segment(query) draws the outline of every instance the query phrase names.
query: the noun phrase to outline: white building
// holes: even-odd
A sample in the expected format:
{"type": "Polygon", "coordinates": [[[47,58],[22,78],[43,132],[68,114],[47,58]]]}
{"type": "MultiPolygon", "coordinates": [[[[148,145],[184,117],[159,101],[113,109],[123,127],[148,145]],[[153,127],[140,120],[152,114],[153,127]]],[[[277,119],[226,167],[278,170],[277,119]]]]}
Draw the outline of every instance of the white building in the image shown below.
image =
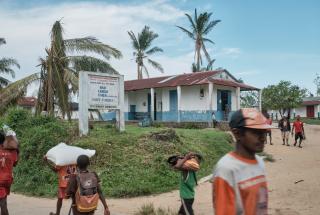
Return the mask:
{"type": "Polygon", "coordinates": [[[36,105],[37,101],[37,98],[33,97],[24,97],[20,98],[17,102],[17,106],[24,109],[29,110],[30,110],[33,115],[35,112],[36,105]]]}
{"type": "MultiPolygon", "coordinates": [[[[151,117],[153,121],[174,122],[207,122],[212,120],[212,112],[214,112],[217,120],[226,120],[230,114],[240,108],[240,91],[256,90],[260,89],[241,83],[226,70],[215,70],[217,71],[202,72],[145,79],[137,80],[125,81],[125,114],[126,120],[139,120],[146,117],[151,117]]],[[[115,113],[111,112],[102,114],[104,118],[109,120],[115,117],[115,113]]]]}
{"type": "Polygon", "coordinates": [[[306,97],[308,98],[303,98],[303,102],[301,106],[297,108],[296,107],[293,111],[295,115],[300,115],[301,117],[314,118],[320,118],[320,97],[306,97]]]}
{"type": "MultiPolygon", "coordinates": [[[[305,97],[307,98],[303,98],[303,102],[302,103],[299,107],[292,109],[291,116],[291,118],[294,118],[299,115],[300,116],[304,118],[320,118],[320,97],[305,97]]],[[[271,110],[267,112],[269,113],[269,115],[274,119],[280,119],[280,114],[275,110],[271,110]]]]}

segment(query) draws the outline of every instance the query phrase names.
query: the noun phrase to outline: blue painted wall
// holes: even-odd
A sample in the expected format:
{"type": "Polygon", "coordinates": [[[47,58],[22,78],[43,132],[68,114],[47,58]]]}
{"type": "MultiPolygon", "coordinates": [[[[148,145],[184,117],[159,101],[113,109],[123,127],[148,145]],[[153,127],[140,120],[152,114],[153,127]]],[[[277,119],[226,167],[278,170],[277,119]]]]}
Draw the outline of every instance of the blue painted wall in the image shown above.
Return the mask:
{"type": "Polygon", "coordinates": [[[155,121],[162,121],[162,112],[157,112],[156,115],[157,120],[155,121]]]}
{"type": "Polygon", "coordinates": [[[210,121],[212,117],[211,116],[211,111],[180,111],[180,118],[182,122],[206,122],[210,121]]]}
{"type": "MultiPolygon", "coordinates": [[[[104,121],[106,121],[115,120],[116,118],[116,112],[115,111],[111,112],[103,113],[101,114],[104,121]]],[[[130,120],[129,119],[129,113],[127,112],[125,112],[124,115],[126,121],[130,120]]]]}
{"type": "Polygon", "coordinates": [[[167,122],[177,122],[178,120],[178,112],[176,111],[166,111],[162,112],[162,121],[167,122]]]}
{"type": "MultiPolygon", "coordinates": [[[[212,120],[211,113],[210,111],[180,111],[180,118],[181,122],[207,122],[212,120]]],[[[177,122],[178,120],[178,112],[176,111],[166,111],[164,112],[157,112],[157,120],[155,121],[172,122],[177,122]]],[[[107,113],[102,113],[102,116],[105,121],[109,121],[115,119],[116,117],[116,113],[114,112],[109,112],[107,113]]],[[[129,116],[133,114],[133,113],[124,112],[126,121],[131,120],[131,117],[129,120],[129,116]]],[[[146,112],[136,112],[136,114],[143,116],[143,115],[147,116],[149,114],[146,112]]],[[[215,111],[216,118],[219,122],[219,118],[216,116],[218,115],[223,113],[220,111],[215,111]]],[[[230,120],[231,115],[235,112],[230,112],[228,117],[230,120]]]]}

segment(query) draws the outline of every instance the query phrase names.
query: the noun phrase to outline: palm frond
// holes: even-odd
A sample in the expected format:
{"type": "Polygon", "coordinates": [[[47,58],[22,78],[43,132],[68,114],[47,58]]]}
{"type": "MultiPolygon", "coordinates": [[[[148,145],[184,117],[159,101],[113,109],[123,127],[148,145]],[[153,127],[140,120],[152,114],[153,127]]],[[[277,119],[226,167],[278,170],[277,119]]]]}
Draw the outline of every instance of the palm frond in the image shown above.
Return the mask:
{"type": "Polygon", "coordinates": [[[14,104],[20,98],[25,95],[27,88],[31,83],[37,80],[40,78],[39,73],[36,73],[19,80],[15,82],[10,83],[8,86],[0,90],[0,112],[2,112],[10,105],[14,104]]]}
{"type": "Polygon", "coordinates": [[[1,89],[7,86],[10,82],[10,81],[0,76],[0,89],[1,89]]]}
{"type": "Polygon", "coordinates": [[[15,73],[14,72],[12,68],[11,70],[11,66],[17,66],[15,67],[20,68],[20,66],[17,61],[18,60],[16,60],[12,58],[3,58],[1,59],[0,60],[0,73],[10,74],[13,78],[15,77],[15,73]]]}
{"type": "Polygon", "coordinates": [[[149,73],[147,68],[145,68],[147,67],[143,65],[142,67],[145,74],[146,74],[147,78],[149,78],[149,73]]]}
{"type": "Polygon", "coordinates": [[[209,42],[213,44],[215,44],[213,41],[207,38],[202,38],[203,42],[209,42]]]}
{"type": "Polygon", "coordinates": [[[140,46],[139,42],[136,37],[134,33],[132,31],[128,31],[128,33],[132,41],[132,45],[135,50],[140,50],[140,46]]]}
{"type": "Polygon", "coordinates": [[[207,72],[208,71],[212,70],[212,66],[215,61],[215,59],[212,59],[208,64],[206,68],[207,72]]]}
{"type": "Polygon", "coordinates": [[[64,77],[64,81],[67,83],[71,84],[71,90],[75,95],[79,88],[78,82],[79,84],[79,79],[77,75],[76,76],[77,72],[69,68],[65,68],[64,77]]]}
{"type": "Polygon", "coordinates": [[[208,34],[220,21],[221,23],[221,20],[214,20],[210,22],[206,27],[203,32],[204,35],[208,34]]]}
{"type": "Polygon", "coordinates": [[[100,59],[89,56],[69,56],[68,58],[71,64],[71,67],[75,69],[75,71],[81,71],[81,70],[85,71],[89,71],[106,73],[115,74],[120,74],[108,63],[100,59]]]}
{"type": "Polygon", "coordinates": [[[201,13],[196,21],[197,30],[196,30],[198,34],[201,34],[202,36],[204,29],[205,31],[205,29],[210,17],[210,16],[211,15],[206,12],[202,13],[201,13]]]}
{"type": "Polygon", "coordinates": [[[51,49],[53,52],[57,52],[55,54],[58,56],[65,56],[65,52],[66,48],[64,43],[63,34],[64,31],[62,25],[60,21],[56,21],[53,26],[50,33],[51,37],[51,49]]]}
{"type": "Polygon", "coordinates": [[[62,116],[66,116],[64,115],[67,114],[69,119],[71,118],[70,114],[69,99],[69,88],[68,83],[65,82],[64,79],[65,78],[63,72],[62,74],[59,67],[57,64],[53,64],[54,83],[55,83],[54,89],[56,94],[55,95],[55,101],[58,105],[62,114],[62,116]]]}
{"type": "Polygon", "coordinates": [[[150,59],[148,59],[148,62],[156,69],[162,73],[164,72],[164,70],[162,66],[157,62],[154,61],[150,59]]]}
{"type": "Polygon", "coordinates": [[[196,30],[196,25],[193,20],[191,16],[192,15],[186,14],[185,14],[187,17],[191,25],[191,29],[192,29],[194,33],[196,30]]]}
{"type": "Polygon", "coordinates": [[[186,29],[180,26],[175,26],[179,28],[185,33],[192,39],[195,40],[195,37],[193,33],[186,29]]]}
{"type": "Polygon", "coordinates": [[[197,13],[197,9],[195,8],[194,16],[194,20],[197,21],[198,19],[197,13]]]}
{"type": "Polygon", "coordinates": [[[158,34],[152,31],[149,26],[145,26],[142,31],[142,32],[138,34],[138,39],[140,47],[141,50],[145,50],[149,48],[151,45],[153,40],[157,38],[158,36],[158,34]]]}
{"type": "Polygon", "coordinates": [[[92,52],[101,55],[107,59],[110,59],[110,57],[113,57],[118,59],[122,57],[122,53],[118,50],[117,49],[112,47],[97,40],[96,38],[92,37],[87,37],[83,38],[79,38],[71,39],[64,40],[64,43],[68,51],[75,52],[92,52]]]}
{"type": "Polygon", "coordinates": [[[158,52],[162,52],[164,51],[160,48],[158,47],[154,47],[149,50],[145,52],[147,53],[145,54],[151,55],[158,52]]]}

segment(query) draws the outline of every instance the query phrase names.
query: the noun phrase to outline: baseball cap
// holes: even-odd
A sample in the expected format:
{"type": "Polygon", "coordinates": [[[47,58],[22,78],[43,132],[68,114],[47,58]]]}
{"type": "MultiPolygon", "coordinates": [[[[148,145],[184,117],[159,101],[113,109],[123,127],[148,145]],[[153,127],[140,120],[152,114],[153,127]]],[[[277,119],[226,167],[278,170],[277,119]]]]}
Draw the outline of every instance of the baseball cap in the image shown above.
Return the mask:
{"type": "Polygon", "coordinates": [[[230,128],[241,128],[241,127],[257,129],[270,129],[275,128],[267,123],[267,120],[261,112],[254,108],[244,108],[239,110],[232,114],[229,124],[230,128]]]}

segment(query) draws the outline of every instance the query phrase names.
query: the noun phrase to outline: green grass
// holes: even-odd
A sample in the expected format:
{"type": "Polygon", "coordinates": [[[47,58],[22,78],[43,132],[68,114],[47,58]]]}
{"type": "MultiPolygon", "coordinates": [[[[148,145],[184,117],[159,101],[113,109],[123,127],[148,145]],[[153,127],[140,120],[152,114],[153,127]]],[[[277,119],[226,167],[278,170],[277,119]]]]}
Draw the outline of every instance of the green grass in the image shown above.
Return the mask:
{"type": "Polygon", "coordinates": [[[172,170],[167,165],[166,160],[170,155],[177,154],[184,154],[190,151],[194,151],[203,155],[204,161],[199,172],[199,178],[210,174],[214,165],[218,159],[232,148],[230,143],[231,139],[226,133],[209,130],[175,129],[180,141],[157,141],[150,138],[150,132],[160,131],[166,128],[142,128],[130,125],[126,127],[126,132],[121,134],[112,128],[106,128],[106,126],[98,125],[92,130],[89,137],[83,138],[76,141],[75,145],[87,148],[92,148],[97,150],[97,154],[92,160],[92,169],[96,170],[102,180],[104,192],[109,196],[118,197],[129,197],[141,195],[147,195],[157,193],[166,192],[178,188],[179,173],[172,170]]]}
{"type": "Polygon", "coordinates": [[[205,129],[174,129],[175,138],[164,141],[158,141],[153,138],[152,132],[160,132],[167,129],[151,127],[143,128],[131,125],[126,126],[126,132],[119,133],[112,126],[103,124],[95,124],[88,137],[78,138],[76,123],[62,122],[52,118],[33,117],[27,112],[19,110],[11,110],[7,116],[0,118],[0,121],[7,123],[16,130],[20,143],[20,160],[14,171],[15,180],[12,190],[26,195],[52,197],[57,193],[57,175],[49,169],[42,159],[48,150],[60,142],[66,142],[81,147],[95,149],[98,153],[91,159],[91,169],[96,171],[100,177],[104,193],[110,197],[129,197],[166,192],[178,188],[179,173],[170,169],[166,162],[167,157],[174,154],[183,154],[192,151],[202,154],[204,159],[197,177],[201,178],[211,173],[214,165],[219,158],[232,149],[230,136],[224,132],[205,129]]]}
{"type": "Polygon", "coordinates": [[[315,119],[317,118],[313,119],[307,118],[302,118],[302,121],[307,124],[316,125],[320,125],[320,119],[315,119]]]}

